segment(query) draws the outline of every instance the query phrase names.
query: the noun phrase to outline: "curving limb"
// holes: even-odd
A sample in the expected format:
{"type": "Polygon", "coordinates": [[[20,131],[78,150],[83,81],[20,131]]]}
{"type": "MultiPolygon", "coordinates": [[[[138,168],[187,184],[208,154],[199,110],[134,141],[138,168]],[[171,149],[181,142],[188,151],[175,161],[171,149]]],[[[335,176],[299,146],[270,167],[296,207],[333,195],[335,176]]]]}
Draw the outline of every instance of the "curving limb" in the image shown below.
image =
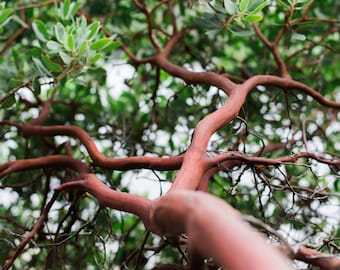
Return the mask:
{"type": "Polygon", "coordinates": [[[221,265],[233,270],[254,269],[291,269],[289,261],[281,254],[265,243],[264,239],[243,221],[239,213],[222,200],[208,194],[197,191],[177,190],[161,197],[152,204],[150,215],[150,220],[156,224],[159,234],[166,235],[178,235],[179,233],[186,232],[189,238],[190,244],[196,247],[200,253],[207,257],[212,257],[221,265]],[[240,261],[240,257],[245,259],[240,261]],[[214,233],[218,230],[219,234],[214,233]]]}
{"type": "Polygon", "coordinates": [[[68,156],[62,155],[56,155],[52,156],[47,156],[38,158],[26,159],[11,161],[6,163],[0,164],[0,179],[9,174],[17,172],[36,169],[47,168],[70,168],[82,175],[82,174],[90,172],[89,166],[81,161],[68,156]]]}
{"type": "Polygon", "coordinates": [[[44,208],[40,216],[34,225],[31,230],[18,245],[14,253],[1,269],[3,270],[7,270],[11,268],[15,260],[21,253],[29,242],[43,225],[44,225],[45,220],[47,217],[50,210],[54,203],[57,199],[59,194],[58,192],[54,192],[53,196],[44,208]]]}
{"type": "Polygon", "coordinates": [[[119,210],[131,213],[136,215],[140,217],[148,230],[153,231],[153,228],[149,221],[148,213],[150,205],[150,201],[141,197],[126,193],[112,190],[100,181],[95,174],[87,174],[79,180],[68,182],[62,184],[56,188],[57,191],[70,190],[78,190],[92,194],[98,201],[101,207],[108,207],[119,210]]]}
{"type": "Polygon", "coordinates": [[[321,269],[330,270],[336,270],[340,269],[340,261],[337,257],[324,254],[309,248],[300,247],[298,249],[293,256],[293,258],[307,263],[313,265],[320,267],[321,269]]]}
{"type": "Polygon", "coordinates": [[[124,171],[126,170],[142,168],[160,170],[175,170],[180,168],[184,155],[184,154],[178,156],[161,158],[144,156],[139,157],[139,156],[123,158],[108,158],[102,155],[89,135],[82,129],[76,126],[44,126],[28,124],[21,125],[16,123],[12,123],[7,121],[2,121],[0,124],[15,126],[26,136],[50,137],[59,135],[63,135],[78,138],[86,148],[92,160],[95,165],[104,168],[124,171]]]}
{"type": "Polygon", "coordinates": [[[75,189],[90,193],[96,198],[102,207],[108,207],[124,211],[135,214],[140,217],[148,230],[161,235],[170,236],[176,236],[182,233],[187,233],[190,244],[198,249],[199,252],[206,257],[212,257],[219,263],[224,266],[235,270],[250,269],[270,269],[274,267],[277,269],[291,269],[288,261],[285,257],[265,243],[264,239],[243,221],[239,213],[225,202],[211,195],[197,191],[173,191],[152,202],[146,199],[126,193],[115,191],[107,187],[93,174],[89,174],[79,180],[65,183],[56,188],[58,192],[65,190],[75,189]],[[248,260],[239,260],[234,254],[239,254],[248,260]],[[247,246],[244,245],[242,239],[247,240],[247,246]],[[220,232],[217,237],[216,231],[220,232]]]}

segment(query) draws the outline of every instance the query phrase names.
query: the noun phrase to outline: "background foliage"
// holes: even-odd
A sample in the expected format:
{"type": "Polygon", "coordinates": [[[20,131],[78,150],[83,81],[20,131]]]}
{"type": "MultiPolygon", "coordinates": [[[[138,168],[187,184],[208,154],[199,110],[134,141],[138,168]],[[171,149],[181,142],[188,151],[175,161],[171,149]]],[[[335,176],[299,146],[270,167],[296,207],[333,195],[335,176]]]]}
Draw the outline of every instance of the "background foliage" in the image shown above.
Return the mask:
{"type": "MultiPolygon", "coordinates": [[[[53,97],[51,112],[44,125],[76,125],[88,132],[106,157],[121,157],[138,155],[167,156],[183,153],[189,145],[193,131],[198,121],[221,106],[226,99],[225,94],[217,88],[206,85],[190,85],[150,64],[136,65],[121,49],[122,43],[141,59],[155,54],[148,33],[148,21],[131,1],[36,1],[14,0],[0,3],[1,46],[0,57],[0,118],[18,123],[25,123],[37,117],[41,100],[53,97]],[[121,70],[123,80],[111,80],[117,70],[121,70]]],[[[273,56],[253,30],[250,23],[258,21],[262,33],[270,40],[274,40],[285,24],[290,26],[279,44],[278,50],[293,78],[315,89],[328,100],[340,101],[339,74],[339,2],[334,0],[316,1],[297,0],[265,1],[173,1],[171,12],[168,5],[158,5],[152,17],[152,24],[157,26],[156,37],[161,47],[165,45],[171,34],[174,19],[180,28],[192,27],[170,55],[168,60],[190,70],[206,70],[226,75],[237,83],[258,74],[276,74],[280,72],[273,56]],[[308,16],[316,20],[301,20],[306,8],[310,9],[308,16]]],[[[135,216],[110,209],[101,209],[90,195],[67,194],[59,197],[43,227],[32,239],[22,255],[16,260],[13,269],[43,268],[48,269],[112,269],[115,265],[127,270],[138,266],[149,268],[158,262],[184,264],[187,259],[185,247],[180,243],[145,232],[141,223],[135,216]]],[[[323,165],[313,160],[299,160],[296,164],[274,167],[243,165],[221,171],[214,175],[209,187],[210,192],[224,199],[244,214],[255,216],[279,232],[293,245],[308,245],[328,253],[339,253],[339,197],[340,183],[338,167],[323,165]]],[[[320,105],[307,95],[297,91],[286,91],[270,86],[259,86],[248,97],[237,119],[214,135],[208,149],[208,155],[235,150],[253,155],[268,145],[283,145],[276,150],[263,153],[267,157],[274,158],[308,150],[335,159],[339,159],[340,142],[339,111],[320,105]]],[[[67,169],[36,169],[4,176],[1,181],[0,232],[0,266],[10,257],[17,244],[35,223],[53,190],[60,183],[75,176],[67,169]]],[[[67,153],[71,149],[74,157],[92,163],[86,151],[77,139],[60,136],[42,138],[21,136],[15,127],[0,125],[0,162],[67,153]]],[[[96,174],[113,189],[129,192],[135,186],[153,185],[159,194],[163,194],[176,173],[141,170],[125,172],[105,170],[95,166],[96,174]]],[[[144,0],[150,9],[160,1],[144,0]]]]}

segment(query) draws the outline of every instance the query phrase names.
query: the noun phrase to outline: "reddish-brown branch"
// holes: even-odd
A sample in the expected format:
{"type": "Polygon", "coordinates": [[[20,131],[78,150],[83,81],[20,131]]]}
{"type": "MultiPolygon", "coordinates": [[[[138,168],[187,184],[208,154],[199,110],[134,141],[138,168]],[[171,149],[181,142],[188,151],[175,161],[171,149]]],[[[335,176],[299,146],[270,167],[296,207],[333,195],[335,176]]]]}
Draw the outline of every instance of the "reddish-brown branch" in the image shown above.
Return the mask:
{"type": "Polygon", "coordinates": [[[220,74],[212,72],[196,72],[190,71],[184,68],[174,64],[168,61],[167,57],[171,52],[176,45],[183,37],[186,32],[192,28],[189,27],[175,33],[175,35],[169,41],[163,50],[155,56],[141,59],[137,58],[125,45],[120,46],[123,50],[129,57],[133,62],[137,64],[150,63],[158,66],[164,70],[172,75],[182,79],[189,84],[199,84],[203,83],[218,87],[222,90],[227,94],[229,94],[236,84],[234,83],[228,78],[220,74]]]}
{"type": "Polygon", "coordinates": [[[151,14],[153,14],[158,8],[164,4],[169,2],[171,0],[162,0],[160,1],[156,4],[156,5],[151,8],[150,13],[151,14]]]}
{"type": "Polygon", "coordinates": [[[206,257],[211,257],[218,263],[223,266],[233,270],[254,269],[291,269],[288,260],[271,247],[265,243],[264,239],[252,229],[244,222],[243,222],[239,213],[223,201],[213,196],[197,191],[185,191],[173,191],[155,201],[152,205],[150,216],[150,220],[156,227],[159,234],[170,236],[186,232],[189,240],[189,244],[197,248],[198,252],[206,257]]]}
{"type": "Polygon", "coordinates": [[[151,270],[186,270],[186,267],[185,266],[173,265],[160,265],[155,267],[151,270]]]}
{"type": "Polygon", "coordinates": [[[0,51],[0,55],[3,55],[7,50],[14,42],[17,38],[21,36],[27,29],[23,27],[20,28],[13,34],[9,37],[3,46],[0,51]]]}
{"type": "Polygon", "coordinates": [[[149,215],[150,201],[144,198],[123,192],[114,191],[108,187],[99,180],[96,175],[92,174],[87,174],[81,179],[76,181],[68,182],[62,184],[55,189],[59,191],[75,189],[90,193],[97,199],[101,207],[106,207],[131,213],[136,215],[140,217],[148,230],[154,231],[153,225],[149,223],[149,215]]]}
{"type": "Polygon", "coordinates": [[[319,45],[331,34],[337,32],[339,32],[339,27],[332,25],[331,25],[327,31],[316,41],[311,41],[302,48],[294,52],[287,57],[285,61],[288,62],[293,58],[300,54],[301,53],[307,50],[310,50],[315,47],[319,45]]]}
{"type": "Polygon", "coordinates": [[[161,53],[157,55],[154,61],[156,65],[157,65],[164,70],[174,76],[183,79],[186,83],[191,84],[206,84],[214,86],[222,90],[228,94],[230,94],[232,89],[236,86],[233,82],[224,76],[213,72],[193,72],[172,63],[161,53]]]}
{"type": "Polygon", "coordinates": [[[204,174],[209,167],[207,162],[206,151],[210,138],[214,132],[232,120],[236,118],[244,102],[247,95],[247,89],[239,87],[238,89],[233,91],[223,106],[214,112],[208,115],[197,124],[192,140],[191,145],[185,155],[181,169],[176,177],[171,189],[171,190],[178,189],[190,189],[195,190],[204,174]]]}
{"type": "Polygon", "coordinates": [[[47,1],[38,3],[29,4],[21,6],[15,8],[15,11],[20,11],[28,9],[40,7],[45,6],[52,5],[56,3],[62,2],[65,0],[51,0],[47,1]]]}
{"type": "MultiPolygon", "coordinates": [[[[210,179],[214,176],[213,175],[222,170],[226,170],[231,169],[236,166],[240,166],[245,160],[234,158],[236,159],[232,158],[228,159],[228,158],[222,162],[216,162],[210,161],[211,163],[212,168],[209,169],[202,177],[199,182],[197,189],[198,190],[207,192],[210,179]]],[[[254,154],[253,157],[257,157],[263,154],[283,149],[287,147],[287,144],[292,144],[296,141],[294,140],[293,139],[286,143],[270,144],[266,146],[262,149],[254,154]]],[[[237,152],[236,151],[237,155],[244,155],[244,154],[237,152]]],[[[216,155],[215,157],[209,158],[210,159],[214,159],[218,157],[216,155]]],[[[229,156],[229,152],[225,154],[229,156]]]]}
{"type": "Polygon", "coordinates": [[[69,156],[61,155],[55,155],[53,156],[48,156],[36,158],[19,160],[11,161],[0,165],[0,179],[9,174],[16,172],[35,169],[50,168],[70,168],[78,172],[80,175],[86,173],[90,172],[90,168],[87,164],[80,161],[69,156]]]}
{"type": "Polygon", "coordinates": [[[208,192],[209,182],[209,181],[213,175],[219,171],[220,171],[220,167],[214,167],[208,170],[204,174],[201,178],[197,187],[197,190],[205,192],[208,192]]]}
{"type": "Polygon", "coordinates": [[[35,224],[31,230],[25,237],[18,245],[14,255],[12,255],[10,260],[8,260],[2,268],[2,270],[7,270],[11,268],[15,260],[21,253],[25,247],[28,243],[34,236],[39,230],[43,225],[53,204],[56,200],[58,196],[59,192],[54,192],[53,196],[49,202],[43,210],[40,216],[35,224]]]}
{"type": "Polygon", "coordinates": [[[175,33],[172,37],[167,43],[164,48],[161,54],[162,54],[163,57],[168,57],[171,52],[174,48],[180,41],[188,31],[192,29],[191,27],[186,27],[175,33]]]}
{"type": "Polygon", "coordinates": [[[317,266],[324,270],[339,270],[340,268],[340,259],[335,257],[336,256],[327,255],[308,248],[300,247],[297,251],[294,256],[294,259],[296,259],[307,263],[312,265],[317,266]]]}
{"type": "Polygon", "coordinates": [[[168,1],[168,9],[170,16],[172,24],[173,32],[173,34],[176,34],[178,32],[177,23],[176,15],[175,15],[173,7],[174,6],[174,2],[175,1],[172,0],[168,1]]]}
{"type": "Polygon", "coordinates": [[[209,157],[209,163],[211,167],[215,166],[227,160],[239,160],[252,165],[258,164],[265,165],[271,165],[278,166],[285,163],[294,162],[301,158],[311,158],[325,164],[337,166],[340,165],[340,160],[330,160],[317,155],[312,153],[305,152],[297,154],[290,156],[271,159],[272,158],[267,158],[252,156],[254,157],[244,155],[244,154],[237,152],[226,152],[228,153],[221,154],[213,157],[209,157]]]}
{"type": "Polygon", "coordinates": [[[76,126],[37,126],[28,124],[22,125],[6,121],[2,121],[0,124],[6,124],[15,126],[26,136],[35,136],[44,137],[62,135],[76,137],[83,143],[92,159],[94,164],[103,168],[119,170],[125,171],[126,170],[142,168],[160,170],[175,170],[180,168],[184,155],[181,155],[173,157],[162,158],[142,156],[129,157],[125,158],[108,158],[103,156],[99,151],[90,136],[82,129],[76,126]]]}
{"type": "MultiPolygon", "coordinates": [[[[264,240],[251,228],[244,222],[238,212],[221,200],[213,196],[201,192],[185,191],[173,191],[152,202],[140,197],[112,190],[107,187],[93,174],[88,174],[82,180],[65,183],[57,187],[57,191],[76,189],[91,193],[99,202],[102,207],[108,207],[132,213],[140,217],[148,230],[164,236],[176,236],[182,233],[187,233],[189,245],[194,247],[205,257],[211,257],[221,265],[235,270],[242,269],[291,269],[288,260],[273,248],[266,244],[264,240]],[[240,261],[239,257],[246,258],[240,261]]],[[[338,260],[323,256],[319,253],[314,251],[301,249],[295,254],[294,258],[328,269],[335,269],[339,264],[338,260]]]]}
{"type": "MultiPolygon", "coordinates": [[[[143,13],[144,13],[147,21],[148,27],[148,31],[149,39],[152,45],[156,50],[158,52],[162,51],[161,50],[161,49],[155,38],[153,34],[153,30],[152,15],[150,11],[149,11],[144,3],[145,2],[141,3],[137,0],[133,0],[134,3],[139,10],[143,13]]],[[[156,6],[157,8],[157,5],[156,6]]]]}
{"type": "Polygon", "coordinates": [[[51,108],[51,101],[49,100],[45,101],[41,101],[41,103],[42,109],[41,109],[38,117],[28,122],[27,125],[39,125],[43,123],[47,118],[49,115],[51,108]]]}
{"type": "MultiPolygon", "coordinates": [[[[330,101],[326,99],[319,93],[313,89],[301,83],[288,78],[284,78],[268,75],[258,75],[249,79],[242,84],[235,87],[226,102],[221,108],[205,117],[204,119],[200,121],[196,127],[190,148],[188,150],[184,159],[183,164],[171,188],[172,189],[182,189],[180,188],[196,189],[200,180],[208,168],[209,167],[204,160],[205,156],[205,152],[210,138],[214,132],[232,120],[236,118],[246,98],[248,93],[258,85],[274,85],[284,89],[297,88],[316,99],[319,103],[332,108],[340,108],[340,103],[330,101]],[[196,168],[193,172],[192,168],[196,168]]],[[[169,63],[170,68],[166,65],[161,66],[166,70],[171,69],[173,64],[169,63]]],[[[178,67],[174,65],[173,69],[178,69],[178,67]]],[[[167,61],[164,57],[162,61],[167,61]]]]}
{"type": "MultiPolygon", "coordinates": [[[[253,23],[253,28],[255,32],[260,39],[263,43],[269,50],[272,54],[278,66],[280,71],[280,75],[285,78],[290,78],[290,76],[288,72],[287,67],[280,54],[278,48],[278,43],[279,39],[275,42],[273,43],[268,40],[263,34],[256,23],[253,23]]],[[[284,33],[285,32],[282,32],[282,36],[284,33]]]]}
{"type": "Polygon", "coordinates": [[[275,76],[269,75],[256,75],[245,81],[242,85],[250,91],[258,85],[270,85],[279,87],[283,89],[297,89],[314,98],[320,104],[328,107],[336,109],[340,109],[340,103],[332,101],[326,99],[318,92],[312,88],[300,82],[293,80],[289,78],[283,78],[275,76]]]}

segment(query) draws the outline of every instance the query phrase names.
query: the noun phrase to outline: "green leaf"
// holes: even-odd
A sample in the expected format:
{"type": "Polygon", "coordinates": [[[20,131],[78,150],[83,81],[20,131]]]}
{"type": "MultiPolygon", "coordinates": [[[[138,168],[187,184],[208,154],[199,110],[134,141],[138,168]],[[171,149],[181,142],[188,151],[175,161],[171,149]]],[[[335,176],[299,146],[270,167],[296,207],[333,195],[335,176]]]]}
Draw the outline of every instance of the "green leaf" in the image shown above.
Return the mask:
{"type": "Polygon", "coordinates": [[[64,19],[68,18],[68,15],[70,11],[70,0],[65,0],[63,4],[63,18],[66,18],[64,19]]]}
{"type": "Polygon", "coordinates": [[[112,42],[108,45],[103,48],[102,51],[102,52],[107,53],[120,47],[121,45],[122,44],[118,41],[114,41],[112,42]]]}
{"type": "Polygon", "coordinates": [[[235,18],[234,20],[240,27],[245,28],[245,26],[243,22],[242,22],[240,18],[235,18]]]}
{"type": "Polygon", "coordinates": [[[70,51],[74,51],[75,47],[74,39],[73,35],[69,34],[67,37],[67,43],[64,45],[66,45],[65,47],[70,51]]]}
{"type": "Polygon", "coordinates": [[[43,64],[40,59],[34,57],[32,58],[35,65],[38,71],[43,75],[48,75],[52,76],[52,75],[49,71],[43,64]]]}
{"type": "Polygon", "coordinates": [[[62,72],[63,69],[57,64],[53,62],[46,56],[42,56],[42,61],[45,66],[46,66],[49,71],[55,72],[59,73],[62,72]]]}
{"type": "Polygon", "coordinates": [[[251,14],[243,18],[245,19],[245,20],[251,23],[253,22],[257,22],[262,20],[263,18],[263,16],[256,14],[251,14]]]}
{"type": "Polygon", "coordinates": [[[334,188],[336,192],[340,192],[340,179],[336,179],[334,182],[334,188]]]}
{"type": "Polygon", "coordinates": [[[236,5],[230,0],[224,0],[224,6],[226,11],[229,15],[233,15],[237,13],[238,9],[236,5]]]}
{"type": "Polygon", "coordinates": [[[79,47],[78,51],[78,55],[81,55],[88,51],[89,45],[88,47],[88,42],[86,39],[79,47]]]}
{"type": "Polygon", "coordinates": [[[250,2],[248,8],[249,11],[252,11],[253,10],[258,6],[264,2],[264,0],[253,0],[251,1],[250,2]]]}
{"type": "Polygon", "coordinates": [[[4,23],[8,17],[12,14],[13,10],[12,8],[9,8],[5,9],[6,10],[0,12],[0,24],[4,23]]]}
{"type": "Polygon", "coordinates": [[[90,49],[93,50],[97,51],[100,50],[106,46],[111,42],[113,41],[109,38],[102,38],[94,42],[90,45],[90,49]]]}
{"type": "Polygon", "coordinates": [[[252,31],[245,31],[247,30],[243,31],[238,31],[229,29],[229,31],[231,31],[234,35],[243,37],[250,36],[254,34],[252,31]]]}
{"type": "Polygon", "coordinates": [[[251,13],[255,14],[259,12],[270,3],[266,2],[268,1],[264,1],[264,2],[255,7],[252,11],[251,9],[251,13]]]}
{"type": "Polygon", "coordinates": [[[88,38],[86,39],[90,40],[94,38],[97,34],[100,28],[100,22],[96,21],[97,22],[94,22],[88,26],[88,32],[89,30],[88,38]]]}
{"type": "Polygon", "coordinates": [[[297,40],[302,41],[306,40],[306,36],[302,34],[294,32],[292,34],[292,39],[293,39],[297,40]]]}
{"type": "Polygon", "coordinates": [[[72,60],[71,56],[70,56],[64,52],[62,50],[61,52],[60,50],[59,55],[64,63],[67,65],[68,65],[70,64],[72,60]]]}
{"type": "Polygon", "coordinates": [[[290,9],[289,5],[288,5],[282,0],[277,0],[277,1],[279,4],[280,5],[286,9],[290,9]]]}
{"type": "Polygon", "coordinates": [[[42,53],[42,49],[37,47],[33,47],[25,51],[25,55],[31,57],[40,57],[41,53],[42,53]]]}
{"type": "Polygon", "coordinates": [[[46,42],[49,38],[49,33],[48,33],[46,25],[41,21],[39,20],[35,20],[32,25],[32,27],[38,39],[44,42],[46,42]]]}
{"type": "Polygon", "coordinates": [[[247,9],[249,4],[249,0],[241,0],[239,6],[239,8],[241,12],[246,10],[247,9]]]}
{"type": "Polygon", "coordinates": [[[221,27],[220,23],[216,24],[211,21],[204,19],[199,18],[195,18],[195,23],[200,27],[210,29],[220,29],[221,27]]]}
{"type": "Polygon", "coordinates": [[[62,48],[62,46],[57,42],[51,40],[49,41],[48,41],[46,45],[48,49],[52,51],[53,52],[59,52],[62,48]]]}
{"type": "Polygon", "coordinates": [[[70,14],[72,17],[75,16],[76,13],[79,9],[81,5],[81,4],[77,2],[73,2],[72,4],[71,2],[70,9],[71,10],[70,14]]]}
{"type": "Polygon", "coordinates": [[[14,94],[11,95],[4,99],[1,103],[1,107],[5,108],[9,108],[13,106],[15,103],[16,102],[14,94]]]}
{"type": "Polygon", "coordinates": [[[218,4],[214,5],[210,2],[208,4],[212,9],[218,13],[227,14],[226,11],[226,9],[219,5],[218,4]]]}
{"type": "Polygon", "coordinates": [[[99,60],[100,58],[101,60],[102,54],[100,53],[95,54],[93,57],[90,58],[90,63],[92,64],[99,60]]]}
{"type": "Polygon", "coordinates": [[[55,25],[55,35],[57,39],[60,43],[63,43],[64,38],[65,30],[64,26],[59,22],[55,25]]]}
{"type": "Polygon", "coordinates": [[[224,15],[219,14],[203,13],[203,18],[196,18],[195,21],[197,25],[207,29],[213,29],[218,30],[216,29],[221,29],[222,22],[224,21],[225,17],[224,15]]]}
{"type": "Polygon", "coordinates": [[[36,93],[36,95],[40,95],[41,89],[41,85],[39,79],[39,77],[35,77],[32,82],[32,86],[34,90],[36,93]]]}

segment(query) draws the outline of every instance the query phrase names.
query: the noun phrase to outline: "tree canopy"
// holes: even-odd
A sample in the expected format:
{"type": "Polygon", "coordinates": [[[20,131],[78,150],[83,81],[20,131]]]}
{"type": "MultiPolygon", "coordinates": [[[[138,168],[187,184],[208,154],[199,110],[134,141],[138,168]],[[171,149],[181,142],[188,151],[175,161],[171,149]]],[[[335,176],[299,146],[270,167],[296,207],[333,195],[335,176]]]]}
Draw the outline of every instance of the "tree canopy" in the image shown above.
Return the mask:
{"type": "Polygon", "coordinates": [[[187,0],[183,1],[169,0],[98,1],[90,0],[13,0],[0,3],[0,266],[4,269],[220,269],[305,269],[309,265],[323,269],[339,269],[340,229],[340,158],[340,75],[339,1],[287,0],[266,1],[260,0],[187,0]]]}

